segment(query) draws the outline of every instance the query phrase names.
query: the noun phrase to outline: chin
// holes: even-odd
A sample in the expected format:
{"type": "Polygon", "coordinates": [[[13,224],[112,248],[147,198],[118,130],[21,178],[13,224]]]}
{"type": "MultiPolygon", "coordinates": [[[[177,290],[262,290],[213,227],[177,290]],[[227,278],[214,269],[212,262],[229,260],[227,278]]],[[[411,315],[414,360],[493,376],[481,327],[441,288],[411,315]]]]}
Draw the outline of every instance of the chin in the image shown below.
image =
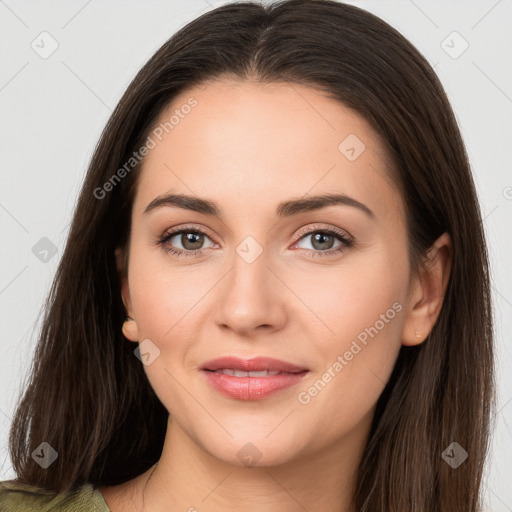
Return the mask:
{"type": "Polygon", "coordinates": [[[206,442],[202,447],[211,455],[217,459],[225,463],[241,467],[270,467],[285,464],[300,456],[301,454],[297,447],[297,439],[295,438],[293,442],[287,435],[285,439],[276,434],[272,440],[265,429],[265,431],[259,431],[259,435],[236,435],[228,440],[224,438],[222,445],[222,441],[212,443],[212,438],[208,437],[206,442]]]}

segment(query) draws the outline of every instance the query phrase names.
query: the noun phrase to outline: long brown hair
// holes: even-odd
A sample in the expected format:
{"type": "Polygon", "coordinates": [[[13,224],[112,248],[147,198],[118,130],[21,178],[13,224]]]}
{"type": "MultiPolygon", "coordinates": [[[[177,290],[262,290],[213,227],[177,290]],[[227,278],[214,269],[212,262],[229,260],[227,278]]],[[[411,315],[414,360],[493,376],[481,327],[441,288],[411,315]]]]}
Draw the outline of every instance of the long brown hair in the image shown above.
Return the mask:
{"type": "Polygon", "coordinates": [[[127,89],[108,122],[97,145],[78,199],[68,239],[47,302],[29,381],[17,408],[10,432],[10,454],[20,482],[55,491],[69,490],[89,481],[96,486],[119,484],[144,472],[161,456],[168,414],[152,390],[141,365],[120,329],[125,318],[114,254],[116,247],[126,247],[129,238],[131,210],[140,163],[107,190],[104,186],[144,142],[158,115],[177,94],[188,88],[224,76],[268,82],[302,83],[323,91],[361,114],[382,137],[394,171],[393,177],[406,207],[410,263],[416,273],[430,246],[445,231],[451,235],[454,261],[441,313],[427,340],[416,347],[402,347],[391,377],[379,399],[369,439],[358,472],[353,505],[357,511],[429,512],[450,511],[481,511],[481,483],[495,405],[492,314],[487,250],[476,191],[463,141],[443,87],[428,62],[399,32],[377,17],[359,8],[328,0],[289,0],[266,5],[238,1],[207,12],[174,34],[142,68],[127,89]],[[44,440],[58,452],[58,458],[45,470],[30,455],[44,440]],[[441,455],[455,441],[469,454],[466,460],[454,469],[441,455]]]}

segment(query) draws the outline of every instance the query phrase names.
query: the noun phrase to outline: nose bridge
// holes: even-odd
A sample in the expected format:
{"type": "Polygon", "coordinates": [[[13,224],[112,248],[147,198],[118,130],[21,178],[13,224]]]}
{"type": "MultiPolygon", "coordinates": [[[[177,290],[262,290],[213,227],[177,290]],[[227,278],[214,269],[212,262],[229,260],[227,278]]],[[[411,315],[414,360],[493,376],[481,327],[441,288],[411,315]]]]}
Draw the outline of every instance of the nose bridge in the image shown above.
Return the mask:
{"type": "Polygon", "coordinates": [[[271,256],[253,237],[246,237],[235,249],[230,260],[231,269],[223,285],[222,292],[219,298],[218,323],[229,326],[233,329],[246,331],[262,325],[275,327],[282,319],[282,306],[280,302],[280,294],[276,294],[276,280],[268,266],[272,265],[271,256]]]}

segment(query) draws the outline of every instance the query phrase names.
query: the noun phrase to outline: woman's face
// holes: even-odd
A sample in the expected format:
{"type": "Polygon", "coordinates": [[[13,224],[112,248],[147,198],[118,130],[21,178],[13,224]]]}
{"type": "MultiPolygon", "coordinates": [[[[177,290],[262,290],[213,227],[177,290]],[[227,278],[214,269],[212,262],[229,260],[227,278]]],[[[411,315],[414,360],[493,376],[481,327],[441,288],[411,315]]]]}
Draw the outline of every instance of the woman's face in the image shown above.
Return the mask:
{"type": "Polygon", "coordinates": [[[152,387],[177,424],[200,448],[222,460],[240,465],[250,459],[262,465],[274,465],[347,443],[368,431],[376,402],[390,375],[403,339],[411,287],[403,203],[390,178],[380,140],[364,119],[340,103],[306,86],[279,84],[265,85],[224,80],[184,91],[162,115],[151,135],[133,206],[128,275],[122,287],[127,312],[134,320],[124,332],[129,339],[141,342],[145,370],[152,387]],[[247,359],[267,357],[290,363],[305,371],[297,375],[245,377],[215,374],[204,369],[206,362],[225,356],[247,359]],[[177,201],[161,199],[170,194],[190,198],[177,201]],[[338,195],[337,202],[312,198],[338,195]]]}

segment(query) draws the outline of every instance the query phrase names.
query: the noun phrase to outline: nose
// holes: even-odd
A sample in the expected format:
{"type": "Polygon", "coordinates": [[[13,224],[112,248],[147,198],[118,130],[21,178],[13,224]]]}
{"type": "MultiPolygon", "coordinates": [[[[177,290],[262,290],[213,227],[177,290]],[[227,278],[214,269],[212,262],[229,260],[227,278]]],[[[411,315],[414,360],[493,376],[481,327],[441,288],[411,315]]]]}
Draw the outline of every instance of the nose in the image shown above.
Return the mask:
{"type": "Polygon", "coordinates": [[[271,255],[263,251],[255,261],[249,262],[235,252],[231,261],[232,267],[217,289],[215,322],[224,330],[230,330],[240,335],[249,336],[254,332],[263,330],[269,333],[283,328],[286,321],[286,288],[276,276],[276,270],[270,268],[271,263],[271,255]]]}

